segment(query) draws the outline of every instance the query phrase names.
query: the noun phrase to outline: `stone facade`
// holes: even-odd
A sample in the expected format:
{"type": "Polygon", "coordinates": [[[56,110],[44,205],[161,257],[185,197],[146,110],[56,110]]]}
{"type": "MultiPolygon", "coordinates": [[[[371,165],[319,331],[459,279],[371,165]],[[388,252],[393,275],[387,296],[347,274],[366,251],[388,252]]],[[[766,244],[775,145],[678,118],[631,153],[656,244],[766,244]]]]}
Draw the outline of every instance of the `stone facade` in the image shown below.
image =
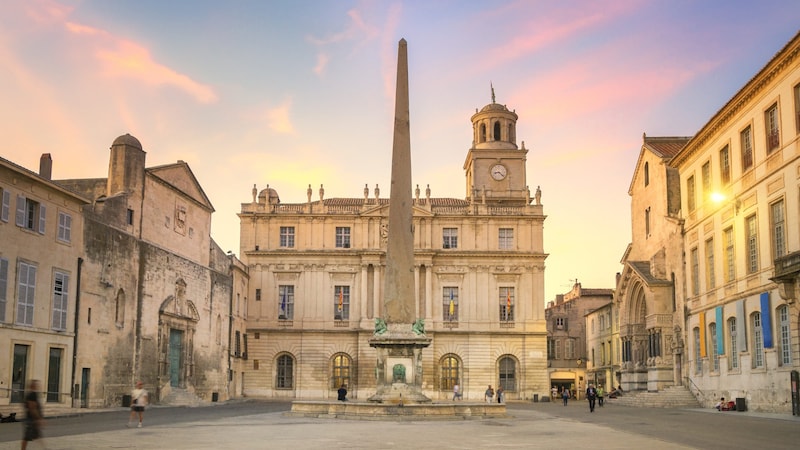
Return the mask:
{"type": "Polygon", "coordinates": [[[548,302],[545,312],[547,332],[548,364],[550,388],[554,386],[559,390],[566,388],[579,395],[586,389],[588,360],[591,355],[587,346],[590,335],[587,331],[584,317],[589,313],[610,303],[613,296],[613,289],[594,289],[582,288],[581,284],[576,282],[568,293],[557,296],[556,300],[548,302]]]}
{"type": "Polygon", "coordinates": [[[84,236],[81,209],[89,200],[49,180],[52,164],[50,154],[42,155],[40,170],[38,174],[0,158],[0,258],[0,368],[0,412],[20,411],[12,405],[22,403],[27,380],[38,379],[46,392],[41,400],[51,405],[60,404],[69,405],[73,371],[75,322],[74,318],[84,236]]]}
{"type": "Polygon", "coordinates": [[[798,232],[800,193],[800,56],[799,33],[690,139],[683,139],[670,150],[660,152],[657,141],[646,137],[632,184],[633,241],[626,254],[626,264],[618,288],[623,346],[623,388],[656,391],[673,384],[685,384],[709,408],[720,397],[744,400],[749,410],[791,413],[792,407],[790,374],[800,368],[800,349],[798,295],[800,240],[798,232]],[[649,212],[654,234],[646,232],[645,213],[649,212]],[[680,175],[675,185],[673,172],[680,175]],[[648,161],[651,179],[647,180],[648,161]],[[672,206],[679,199],[679,209],[672,206]]]}
{"type": "MultiPolygon", "coordinates": [[[[515,143],[516,114],[494,101],[472,116],[475,140],[464,165],[467,182],[466,199],[432,197],[429,187],[423,195],[418,185],[413,194],[414,260],[414,316],[423,319],[430,346],[422,351],[422,391],[434,401],[452,398],[452,385],[457,382],[463,387],[465,399],[480,400],[487,385],[504,385],[507,399],[527,399],[548,393],[544,307],[543,209],[539,195],[532,199],[526,184],[525,165],[527,150],[515,143]]],[[[372,191],[365,185],[363,198],[326,198],[323,186],[315,193],[309,185],[306,203],[282,204],[275,188],[253,189],[252,202],[241,204],[240,252],[249,269],[250,285],[248,312],[248,368],[244,375],[246,396],[335,399],[338,386],[347,384],[350,398],[364,401],[376,392],[376,350],[369,345],[378,318],[384,317],[383,297],[389,202],[376,186],[372,191]]]]}
{"type": "Polygon", "coordinates": [[[226,399],[232,396],[228,382],[235,363],[243,354],[231,356],[237,323],[240,336],[244,330],[242,305],[245,301],[239,298],[239,320],[232,320],[235,291],[242,295],[243,268],[235,269],[236,258],[224,253],[210,237],[212,206],[187,164],[183,162],[150,168],[145,168],[145,153],[137,138],[125,134],[116,139],[111,147],[108,178],[61,180],[59,184],[81,193],[93,201],[83,209],[85,243],[81,281],[80,306],[77,312],[76,405],[91,407],[119,405],[136,380],[142,380],[155,402],[170,402],[170,394],[185,392],[199,400],[226,399]],[[235,290],[233,280],[237,270],[239,281],[235,290]]]}

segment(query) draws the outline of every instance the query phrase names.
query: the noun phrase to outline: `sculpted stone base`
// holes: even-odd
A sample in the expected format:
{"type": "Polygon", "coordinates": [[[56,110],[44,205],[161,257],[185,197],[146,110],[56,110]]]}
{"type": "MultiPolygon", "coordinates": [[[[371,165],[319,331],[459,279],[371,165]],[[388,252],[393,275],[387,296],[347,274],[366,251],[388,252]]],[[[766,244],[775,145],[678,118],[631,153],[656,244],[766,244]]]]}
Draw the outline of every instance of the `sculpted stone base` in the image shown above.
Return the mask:
{"type": "Polygon", "coordinates": [[[369,398],[369,402],[388,403],[398,405],[426,403],[430,403],[431,399],[424,395],[422,391],[422,350],[430,345],[431,339],[425,336],[423,328],[409,324],[389,324],[387,328],[380,333],[373,336],[369,341],[369,345],[377,350],[377,358],[375,371],[376,381],[376,394],[369,398]]]}

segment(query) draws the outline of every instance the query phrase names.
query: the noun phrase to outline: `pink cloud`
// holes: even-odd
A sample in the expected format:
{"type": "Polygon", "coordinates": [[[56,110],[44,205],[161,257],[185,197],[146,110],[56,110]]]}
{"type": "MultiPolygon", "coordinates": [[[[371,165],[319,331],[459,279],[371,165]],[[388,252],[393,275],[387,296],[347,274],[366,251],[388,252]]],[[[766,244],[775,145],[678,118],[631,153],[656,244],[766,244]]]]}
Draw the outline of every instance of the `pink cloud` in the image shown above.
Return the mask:
{"type": "Polygon", "coordinates": [[[295,134],[295,130],[290,117],[290,112],[292,104],[291,99],[287,99],[280,105],[274,108],[269,109],[265,114],[268,125],[270,129],[280,134],[295,134]]]}
{"type": "Polygon", "coordinates": [[[154,61],[147,49],[131,41],[116,39],[111,48],[103,48],[96,50],[95,55],[102,64],[106,76],[134,78],[151,85],[166,85],[175,87],[186,92],[202,103],[212,103],[218,99],[212,88],[193,80],[189,77],[154,61]]]}

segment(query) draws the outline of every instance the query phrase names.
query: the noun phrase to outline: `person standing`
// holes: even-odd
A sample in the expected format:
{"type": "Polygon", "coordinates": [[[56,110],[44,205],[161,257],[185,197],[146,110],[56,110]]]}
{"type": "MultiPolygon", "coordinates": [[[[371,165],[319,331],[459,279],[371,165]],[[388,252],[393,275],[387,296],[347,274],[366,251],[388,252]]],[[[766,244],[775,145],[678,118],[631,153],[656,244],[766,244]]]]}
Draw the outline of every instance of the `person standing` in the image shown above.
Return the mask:
{"type": "Polygon", "coordinates": [[[141,429],[143,422],[143,416],[145,408],[148,403],[148,392],[143,387],[143,382],[139,380],[136,384],[136,388],[132,391],[131,400],[131,412],[128,424],[130,428],[133,422],[138,414],[138,423],[137,427],[141,429]]]}
{"type": "Polygon", "coordinates": [[[338,390],[337,393],[337,400],[340,401],[347,401],[347,397],[346,397],[348,392],[345,385],[343,383],[338,390]]]}
{"type": "Polygon", "coordinates": [[[604,390],[602,386],[598,386],[597,389],[597,395],[598,403],[599,407],[603,407],[604,401],[604,390]]]}
{"type": "Polygon", "coordinates": [[[563,403],[564,406],[567,406],[568,402],[568,400],[570,397],[570,390],[566,387],[564,387],[562,391],[562,395],[563,403]]]}
{"type": "Polygon", "coordinates": [[[551,391],[552,400],[554,401],[557,398],[558,394],[558,390],[556,386],[554,385],[553,384],[551,391]]]}
{"type": "Polygon", "coordinates": [[[503,403],[504,399],[504,390],[502,386],[499,386],[497,390],[497,402],[499,403],[503,403]]]}
{"type": "Polygon", "coordinates": [[[491,385],[487,385],[489,386],[485,392],[485,398],[487,403],[492,403],[492,400],[494,396],[494,391],[491,385]]]}
{"type": "Polygon", "coordinates": [[[594,384],[589,384],[586,391],[586,396],[589,403],[590,412],[593,412],[595,408],[596,401],[597,395],[597,391],[593,385],[594,384]]]}
{"type": "Polygon", "coordinates": [[[28,442],[42,438],[42,430],[44,422],[41,403],[39,399],[39,380],[30,380],[28,387],[28,391],[25,395],[24,407],[26,412],[26,415],[23,438],[21,444],[21,449],[24,450],[27,448],[28,442]]]}

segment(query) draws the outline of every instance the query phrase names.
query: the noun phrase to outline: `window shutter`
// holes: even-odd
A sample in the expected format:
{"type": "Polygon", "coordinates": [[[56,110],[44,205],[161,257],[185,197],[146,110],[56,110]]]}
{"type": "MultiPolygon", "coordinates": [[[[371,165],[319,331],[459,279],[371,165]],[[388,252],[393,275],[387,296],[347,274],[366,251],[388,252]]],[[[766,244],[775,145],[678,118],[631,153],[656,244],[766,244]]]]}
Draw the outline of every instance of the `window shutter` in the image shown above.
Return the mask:
{"type": "Polygon", "coordinates": [[[16,214],[16,225],[21,227],[25,227],[25,214],[26,198],[21,195],[17,195],[16,214]]]}
{"type": "Polygon", "coordinates": [[[568,330],[568,319],[566,318],[564,318],[564,329],[565,331],[568,330]]]}
{"type": "Polygon", "coordinates": [[[4,189],[2,197],[2,205],[0,208],[0,219],[4,222],[8,222],[10,210],[10,192],[5,190],[4,189]]]}
{"type": "Polygon", "coordinates": [[[38,231],[41,235],[45,233],[45,224],[46,208],[44,204],[40,204],[39,207],[39,226],[38,231]]]}

